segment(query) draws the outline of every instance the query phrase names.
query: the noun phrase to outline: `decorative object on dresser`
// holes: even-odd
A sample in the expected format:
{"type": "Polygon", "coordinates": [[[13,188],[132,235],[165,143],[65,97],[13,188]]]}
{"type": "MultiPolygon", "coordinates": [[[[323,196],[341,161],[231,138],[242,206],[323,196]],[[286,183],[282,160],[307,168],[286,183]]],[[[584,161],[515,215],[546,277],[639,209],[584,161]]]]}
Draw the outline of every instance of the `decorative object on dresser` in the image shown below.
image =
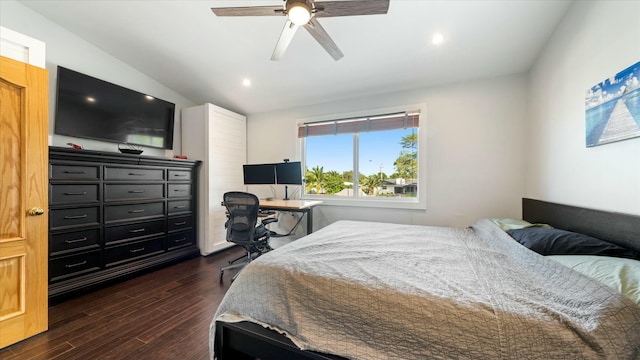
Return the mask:
{"type": "Polygon", "coordinates": [[[49,302],[55,302],[69,297],[74,294],[155,268],[200,255],[197,245],[197,172],[200,162],[155,157],[49,147],[49,207],[50,211],[49,232],[49,302]]]}

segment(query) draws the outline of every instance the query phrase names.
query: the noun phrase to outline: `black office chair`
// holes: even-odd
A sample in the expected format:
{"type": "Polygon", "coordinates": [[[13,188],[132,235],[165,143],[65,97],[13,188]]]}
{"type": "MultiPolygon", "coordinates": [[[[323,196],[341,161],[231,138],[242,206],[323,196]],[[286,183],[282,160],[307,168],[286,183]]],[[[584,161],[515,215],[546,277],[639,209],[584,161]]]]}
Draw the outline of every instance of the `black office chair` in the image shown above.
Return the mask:
{"type": "MultiPolygon", "coordinates": [[[[227,220],[225,224],[226,232],[226,240],[244,247],[246,254],[246,261],[239,263],[234,263],[237,259],[230,262],[230,264],[220,269],[220,282],[223,280],[224,271],[237,268],[242,268],[254,259],[266,252],[272,249],[269,244],[270,232],[265,226],[270,223],[276,222],[278,218],[267,218],[262,220],[258,224],[259,200],[254,194],[234,191],[225,193],[223,199],[223,204],[227,210],[227,220]]],[[[239,272],[233,276],[232,281],[238,276],[239,272]]]]}

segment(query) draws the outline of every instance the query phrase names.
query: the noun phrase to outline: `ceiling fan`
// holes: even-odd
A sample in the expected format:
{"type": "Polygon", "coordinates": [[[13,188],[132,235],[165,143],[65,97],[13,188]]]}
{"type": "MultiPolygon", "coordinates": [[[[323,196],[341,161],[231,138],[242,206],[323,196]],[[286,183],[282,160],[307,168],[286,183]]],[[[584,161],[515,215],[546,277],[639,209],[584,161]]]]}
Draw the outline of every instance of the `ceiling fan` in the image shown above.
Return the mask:
{"type": "Polygon", "coordinates": [[[320,1],[308,0],[285,0],[284,6],[229,7],[212,8],[213,13],[218,16],[284,16],[288,17],[271,58],[271,60],[279,60],[286,50],[298,28],[302,25],[336,61],[345,56],[321,25],[316,18],[325,17],[386,14],[389,6],[389,0],[320,1]]]}

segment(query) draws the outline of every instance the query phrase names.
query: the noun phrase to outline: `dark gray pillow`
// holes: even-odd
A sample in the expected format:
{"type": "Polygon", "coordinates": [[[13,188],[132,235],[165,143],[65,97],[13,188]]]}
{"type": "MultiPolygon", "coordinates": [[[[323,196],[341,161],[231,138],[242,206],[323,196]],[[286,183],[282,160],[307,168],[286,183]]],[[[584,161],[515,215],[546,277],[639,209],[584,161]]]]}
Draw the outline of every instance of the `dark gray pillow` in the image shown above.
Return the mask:
{"type": "Polygon", "coordinates": [[[637,254],[633,250],[627,249],[615,244],[586,235],[582,234],[558,229],[536,228],[512,229],[506,232],[522,245],[542,255],[596,255],[629,258],[637,258],[637,254]]]}

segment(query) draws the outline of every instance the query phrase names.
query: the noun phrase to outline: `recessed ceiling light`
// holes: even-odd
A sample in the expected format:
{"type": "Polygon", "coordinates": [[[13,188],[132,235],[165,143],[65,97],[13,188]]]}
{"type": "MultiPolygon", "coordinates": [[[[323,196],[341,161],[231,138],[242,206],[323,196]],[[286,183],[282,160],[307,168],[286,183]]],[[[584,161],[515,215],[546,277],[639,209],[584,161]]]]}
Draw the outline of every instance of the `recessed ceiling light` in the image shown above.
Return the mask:
{"type": "Polygon", "coordinates": [[[444,36],[440,33],[435,33],[432,38],[432,43],[435,45],[440,45],[444,43],[444,36]]]}
{"type": "Polygon", "coordinates": [[[152,100],[156,99],[154,97],[149,95],[145,95],[145,98],[148,100],[152,100]]]}
{"type": "Polygon", "coordinates": [[[87,102],[88,102],[92,103],[96,101],[95,98],[89,96],[87,97],[86,98],[87,102]]]}
{"type": "Polygon", "coordinates": [[[246,87],[252,86],[251,85],[251,80],[247,78],[245,78],[244,80],[243,78],[242,84],[246,87]]]}

